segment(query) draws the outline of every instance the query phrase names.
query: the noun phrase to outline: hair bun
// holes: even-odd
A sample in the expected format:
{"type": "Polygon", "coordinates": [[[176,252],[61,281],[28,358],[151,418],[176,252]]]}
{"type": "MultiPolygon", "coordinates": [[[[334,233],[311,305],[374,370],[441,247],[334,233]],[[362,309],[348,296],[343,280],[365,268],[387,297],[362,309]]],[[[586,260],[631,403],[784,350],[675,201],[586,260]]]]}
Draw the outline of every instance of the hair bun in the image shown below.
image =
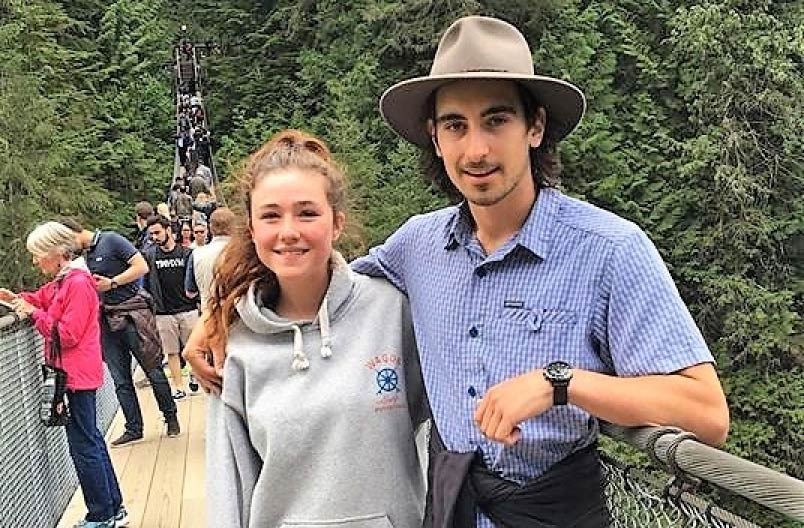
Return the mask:
{"type": "Polygon", "coordinates": [[[330,151],[324,143],[318,139],[301,131],[293,129],[289,129],[281,132],[271,140],[272,145],[271,150],[276,151],[280,150],[299,151],[306,151],[315,155],[329,164],[332,160],[332,156],[330,151]]]}

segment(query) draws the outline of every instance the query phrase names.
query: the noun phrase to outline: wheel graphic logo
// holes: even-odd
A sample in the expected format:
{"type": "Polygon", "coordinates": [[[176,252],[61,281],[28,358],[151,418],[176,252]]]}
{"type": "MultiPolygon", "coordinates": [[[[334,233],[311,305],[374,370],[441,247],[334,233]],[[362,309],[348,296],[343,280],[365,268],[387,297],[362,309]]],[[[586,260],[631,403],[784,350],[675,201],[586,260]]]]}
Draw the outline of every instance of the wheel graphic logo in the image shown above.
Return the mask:
{"type": "Polygon", "coordinates": [[[397,372],[391,368],[383,368],[377,372],[376,380],[379,388],[378,394],[385,392],[399,392],[398,383],[399,380],[397,372]]]}

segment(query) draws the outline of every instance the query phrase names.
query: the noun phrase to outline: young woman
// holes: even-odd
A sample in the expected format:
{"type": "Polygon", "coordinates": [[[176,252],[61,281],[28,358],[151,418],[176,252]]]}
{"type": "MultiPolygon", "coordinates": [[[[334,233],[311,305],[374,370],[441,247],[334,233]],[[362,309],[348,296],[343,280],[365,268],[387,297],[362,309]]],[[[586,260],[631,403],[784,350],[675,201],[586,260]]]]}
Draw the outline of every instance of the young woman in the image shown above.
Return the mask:
{"type": "Polygon", "coordinates": [[[44,337],[46,355],[50,348],[51,333],[56,326],[61,348],[61,362],[54,364],[67,372],[67,397],[71,417],[66,429],[69,451],[74,463],[88,512],[84,520],[78,523],[74,528],[113,528],[127,525],[128,521],[117,479],[111,463],[104,439],[96,425],[96,391],[103,383],[99,317],[99,300],[94,281],[81,257],[71,260],[75,249],[75,236],[72,230],[57,222],[47,222],[35,228],[27,238],[27,247],[33,256],[33,261],[44,274],[55,278],[34,292],[13,293],[6,289],[0,289],[0,300],[11,302],[17,313],[30,316],[35,327],[44,337]]]}
{"type": "Polygon", "coordinates": [[[225,347],[227,353],[221,399],[211,398],[207,443],[209,527],[282,527],[419,528],[423,516],[424,480],[413,435],[427,414],[407,299],[386,281],[353,274],[340,254],[332,248],[343,231],[346,219],[346,183],[322,141],[297,131],[282,131],[248,159],[242,185],[247,224],[231,241],[220,257],[207,322],[198,326],[187,348],[225,347]]]}
{"type": "Polygon", "coordinates": [[[192,246],[194,242],[193,230],[190,222],[182,222],[181,225],[177,243],[184,248],[188,248],[192,246]]]}

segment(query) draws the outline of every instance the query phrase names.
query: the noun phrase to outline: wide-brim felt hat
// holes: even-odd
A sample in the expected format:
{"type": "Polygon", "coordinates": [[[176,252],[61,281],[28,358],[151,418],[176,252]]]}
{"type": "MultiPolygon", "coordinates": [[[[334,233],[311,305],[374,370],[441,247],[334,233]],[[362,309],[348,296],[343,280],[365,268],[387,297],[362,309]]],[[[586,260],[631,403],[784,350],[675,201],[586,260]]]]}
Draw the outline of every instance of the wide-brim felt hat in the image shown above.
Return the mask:
{"type": "Polygon", "coordinates": [[[547,115],[546,136],[556,142],[568,135],[579,123],[586,109],[586,100],[581,90],[569,82],[553,77],[535,74],[531,51],[525,38],[513,25],[498,19],[479,16],[470,16],[459,19],[450,26],[441,38],[429,75],[402,81],[386,90],[380,100],[380,110],[384,119],[397,134],[414,144],[425,147],[431,143],[426,126],[428,116],[427,99],[439,88],[455,81],[481,79],[515,81],[531,92],[539,105],[544,107],[547,115]]]}

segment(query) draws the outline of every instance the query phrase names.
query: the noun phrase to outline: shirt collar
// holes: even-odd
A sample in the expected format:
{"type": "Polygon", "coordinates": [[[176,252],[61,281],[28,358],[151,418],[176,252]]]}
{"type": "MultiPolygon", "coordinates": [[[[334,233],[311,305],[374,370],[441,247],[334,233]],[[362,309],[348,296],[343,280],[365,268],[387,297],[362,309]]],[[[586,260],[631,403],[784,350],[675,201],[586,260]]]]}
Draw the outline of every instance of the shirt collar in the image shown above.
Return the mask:
{"type": "Polygon", "coordinates": [[[445,244],[444,249],[451,250],[455,249],[459,246],[467,246],[473,236],[474,226],[474,222],[467,202],[463,201],[455,207],[453,215],[448,224],[445,244]]]}
{"type": "Polygon", "coordinates": [[[97,244],[99,240],[101,234],[101,230],[96,230],[94,233],[89,245],[88,248],[89,251],[93,250],[97,244]]]}
{"type": "MultiPolygon", "coordinates": [[[[551,246],[555,225],[560,207],[560,200],[561,192],[552,188],[544,188],[539,191],[537,199],[526,220],[515,239],[516,245],[523,247],[538,257],[544,259],[548,256],[551,246]]],[[[451,251],[459,246],[466,247],[474,237],[474,222],[466,200],[455,207],[454,213],[448,224],[444,248],[451,251]]]]}

